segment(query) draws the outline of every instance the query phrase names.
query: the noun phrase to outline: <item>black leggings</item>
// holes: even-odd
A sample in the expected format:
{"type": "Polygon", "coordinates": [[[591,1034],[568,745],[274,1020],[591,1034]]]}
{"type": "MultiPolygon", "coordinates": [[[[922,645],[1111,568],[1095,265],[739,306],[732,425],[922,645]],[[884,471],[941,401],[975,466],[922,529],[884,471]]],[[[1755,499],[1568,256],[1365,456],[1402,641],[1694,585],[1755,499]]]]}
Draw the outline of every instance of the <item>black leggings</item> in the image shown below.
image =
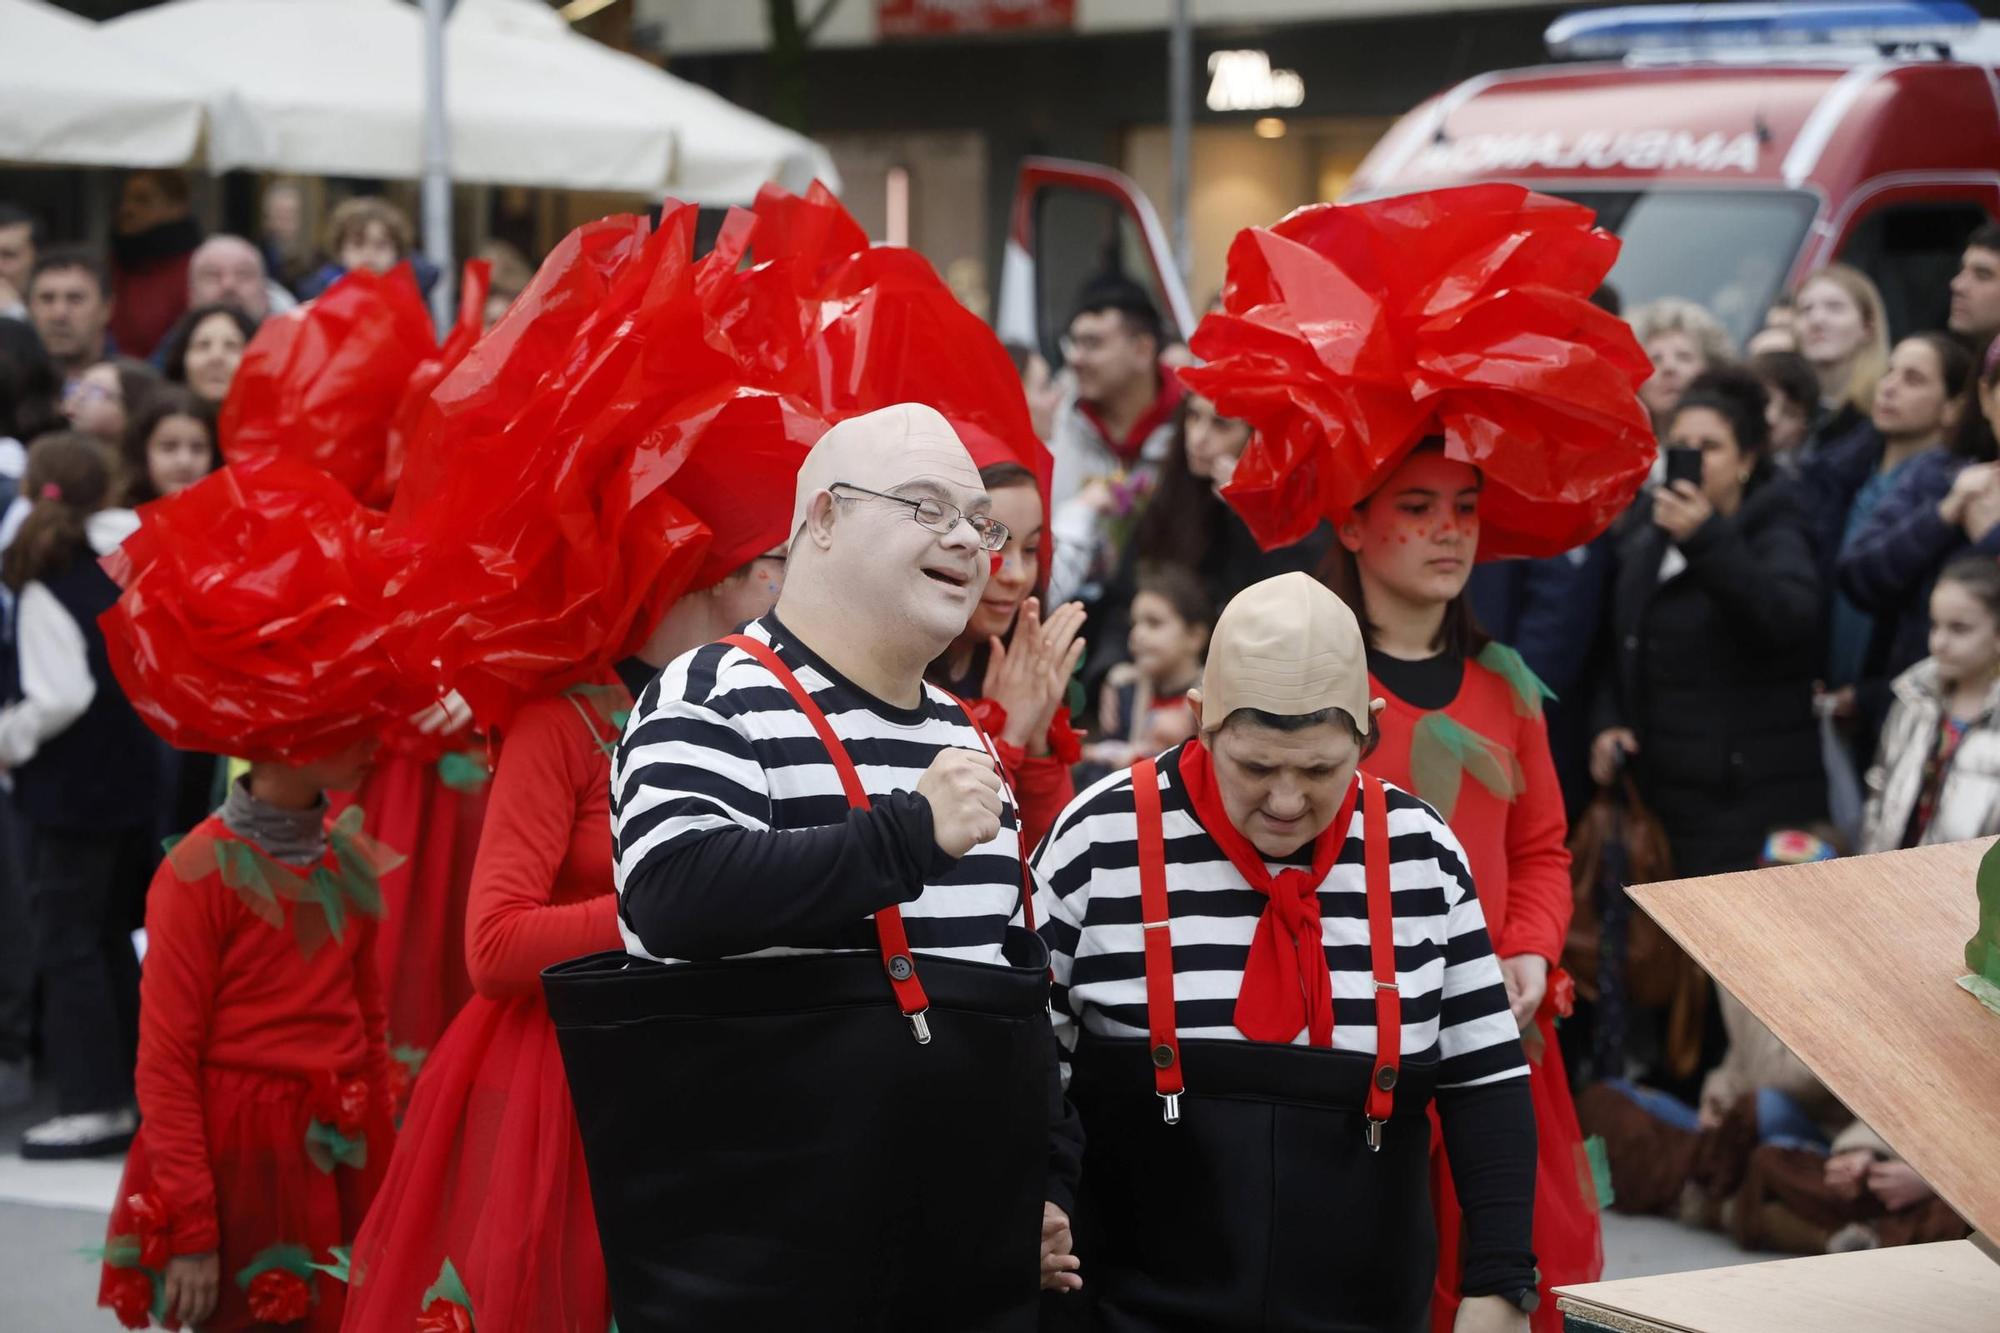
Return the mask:
{"type": "Polygon", "coordinates": [[[27,872],[43,1017],[43,1065],[54,1084],[60,1114],[112,1111],[132,1103],[137,1041],[139,969],[130,934],[143,924],[145,896],[157,850],[149,828],[78,830],[29,825],[27,872]]]}

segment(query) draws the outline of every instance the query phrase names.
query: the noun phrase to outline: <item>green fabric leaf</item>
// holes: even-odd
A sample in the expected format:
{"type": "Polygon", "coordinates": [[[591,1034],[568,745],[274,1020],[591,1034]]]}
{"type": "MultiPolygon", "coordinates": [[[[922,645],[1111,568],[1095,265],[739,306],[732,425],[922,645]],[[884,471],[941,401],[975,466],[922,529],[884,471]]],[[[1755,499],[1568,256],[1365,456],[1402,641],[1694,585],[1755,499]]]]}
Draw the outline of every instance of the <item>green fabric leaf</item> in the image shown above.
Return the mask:
{"type": "Polygon", "coordinates": [[[305,1147],[312,1164],[324,1173],[330,1174],[339,1166],[344,1165],[358,1170],[367,1167],[367,1141],[365,1135],[349,1138],[332,1125],[315,1120],[309,1123],[305,1137],[305,1147]]]}
{"type": "Polygon", "coordinates": [[[1602,1136],[1592,1136],[1584,1140],[1581,1146],[1585,1161],[1586,1177],[1585,1182],[1590,1188],[1595,1207],[1600,1211],[1612,1206],[1615,1200],[1607,1148],[1602,1136]]]}
{"type": "Polygon", "coordinates": [[[1974,996],[1986,1007],[2000,1017],[2000,986],[1980,976],[1969,975],[1959,979],[1958,984],[1974,996]]]}
{"type": "Polygon", "coordinates": [[[138,1268],[143,1246],[138,1237],[130,1235],[110,1236],[103,1247],[88,1247],[78,1252],[85,1257],[105,1264],[114,1268],[138,1268]]]}
{"type": "Polygon", "coordinates": [[[461,1306],[471,1314],[475,1314],[468,1294],[460,1277],[450,1259],[446,1258],[432,1287],[425,1292],[419,1303],[419,1310],[429,1306],[434,1300],[442,1299],[461,1306]]]}
{"type": "Polygon", "coordinates": [[[344,1284],[351,1283],[351,1247],[333,1247],[328,1251],[331,1262],[310,1264],[312,1270],[325,1274],[344,1284]]]}
{"type": "Polygon", "coordinates": [[[1500,799],[1512,802],[1526,786],[1517,758],[1510,749],[1471,730],[1444,712],[1430,712],[1420,719],[1413,730],[1411,749],[1411,775],[1416,794],[1435,807],[1448,822],[1455,809],[1463,775],[1469,772],[1480,784],[1500,799]]]}
{"type": "Polygon", "coordinates": [[[438,761],[437,770],[441,783],[451,790],[463,793],[479,791],[489,782],[493,772],[482,752],[475,750],[447,752],[438,761]]]}
{"type": "Polygon", "coordinates": [[[343,940],[346,921],[345,900],[335,876],[321,865],[313,869],[307,877],[301,899],[302,905],[316,905],[324,917],[328,931],[337,942],[343,940]]]}
{"type": "Polygon", "coordinates": [[[292,897],[290,880],[297,878],[249,843],[230,838],[213,840],[213,853],[217,869],[224,884],[233,890],[254,915],[272,926],[282,928],[285,915],[279,901],[281,894],[292,897]]]}
{"type": "Polygon", "coordinates": [[[270,1246],[261,1251],[235,1275],[235,1281],[239,1288],[246,1290],[256,1278],[267,1271],[283,1270],[309,1282],[316,1267],[312,1261],[311,1252],[306,1246],[281,1243],[270,1246]]]}
{"type": "Polygon", "coordinates": [[[1542,718],[1544,701],[1555,701],[1557,697],[1529,666],[1519,652],[1513,648],[1495,641],[1489,643],[1476,660],[1487,669],[1498,675],[1510,685],[1515,695],[1514,705],[1516,712],[1523,717],[1542,718]]]}
{"type": "Polygon", "coordinates": [[[1965,950],[1966,963],[1973,974],[1996,986],[2000,986],[2000,842],[1996,842],[1982,857],[1976,879],[1979,910],[1977,927],[1965,950]]]}
{"type": "Polygon", "coordinates": [[[166,1285],[161,1274],[149,1274],[152,1278],[153,1296],[151,1311],[151,1317],[165,1327],[167,1318],[167,1298],[166,1285]]]}
{"type": "Polygon", "coordinates": [[[390,1056],[403,1066],[413,1079],[421,1069],[428,1055],[427,1049],[410,1045],[396,1045],[391,1048],[390,1056]]]}

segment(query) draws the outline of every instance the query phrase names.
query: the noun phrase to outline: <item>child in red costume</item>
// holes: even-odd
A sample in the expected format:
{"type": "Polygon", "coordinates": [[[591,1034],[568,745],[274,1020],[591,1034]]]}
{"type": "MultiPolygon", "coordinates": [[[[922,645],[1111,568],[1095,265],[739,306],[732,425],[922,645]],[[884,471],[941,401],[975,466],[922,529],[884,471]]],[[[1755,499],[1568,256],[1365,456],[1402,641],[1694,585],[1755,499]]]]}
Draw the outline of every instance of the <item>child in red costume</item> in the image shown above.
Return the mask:
{"type": "MultiPolygon", "coordinates": [[[[1363,766],[1432,803],[1464,844],[1529,1060],[1539,1151],[1534,1239],[1541,1274],[1537,1293],[1503,1293],[1545,1333],[1562,1327],[1548,1288],[1601,1276],[1602,1248],[1591,1175],[1552,1026],[1567,1004],[1566,980],[1556,968],[1571,906],[1565,819],[1540,708],[1547,692],[1512,650],[1487,642],[1461,596],[1475,558],[1553,555],[1594,538],[1632,498],[1652,462],[1652,437],[1634,389],[1650,368],[1626,327],[1587,302],[1616,256],[1617,240],[1593,228],[1589,210],[1506,185],[1442,191],[1351,207],[1314,206],[1233,245],[1223,311],[1206,319],[1190,345],[1210,363],[1182,374],[1225,413],[1251,421],[1257,432],[1225,494],[1267,548],[1303,537],[1324,516],[1340,536],[1325,575],[1358,614],[1369,640],[1371,682],[1386,700],[1376,749],[1363,766]]],[[[1475,1303],[1460,1294],[1461,1219],[1448,1170],[1431,1173],[1441,1258],[1431,1320],[1438,1333],[1461,1326],[1475,1303]]]]}
{"type": "Polygon", "coordinates": [[[141,511],[141,528],[106,564],[123,593],[102,621],[110,662],[142,717],[177,748],[247,754],[253,763],[220,810],[173,847],[150,888],[136,1081],[143,1124],[128,1158],[109,1227],[99,1299],[128,1327],[198,1327],[208,1333],[280,1326],[334,1333],[342,1317],[344,1289],[327,1271],[358,1230],[392,1149],[391,1076],[382,997],[370,950],[382,903],[378,876],[397,859],[361,832],[359,810],[331,817],[325,792],[357,784],[384,730],[422,700],[389,663],[390,627],[379,621],[381,567],[366,550],[373,526],[345,492],[319,472],[280,460],[229,468],[141,511]]]}

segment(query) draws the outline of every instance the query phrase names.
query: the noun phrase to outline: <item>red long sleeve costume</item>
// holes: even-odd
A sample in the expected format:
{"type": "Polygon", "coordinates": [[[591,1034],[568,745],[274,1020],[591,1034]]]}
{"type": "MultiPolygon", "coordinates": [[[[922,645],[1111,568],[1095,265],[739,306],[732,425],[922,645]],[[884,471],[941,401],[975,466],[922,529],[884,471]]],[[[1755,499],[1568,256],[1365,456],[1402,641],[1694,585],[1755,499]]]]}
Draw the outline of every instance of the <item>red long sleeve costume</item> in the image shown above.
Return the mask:
{"type": "Polygon", "coordinates": [[[447,1259],[463,1279],[481,1333],[603,1333],[611,1316],[585,1166],[553,1027],[541,998],[539,973],[554,962],[619,946],[611,852],[608,744],[617,739],[611,716],[630,704],[623,691],[606,688],[535,700],[519,710],[505,734],[471,887],[466,932],[466,964],[478,993],[453,1021],[422,1073],[381,1198],[356,1243],[346,1329],[360,1331],[411,1327],[425,1293],[447,1259]]]}
{"type": "MultiPolygon", "coordinates": [[[[1478,661],[1466,661],[1459,694],[1442,712],[1452,720],[1512,753],[1523,782],[1511,799],[1488,789],[1469,772],[1463,773],[1447,821],[1464,848],[1497,956],[1537,955],[1549,961],[1552,972],[1560,958],[1572,908],[1566,817],[1540,710],[1522,707],[1513,684],[1478,661]]],[[[1533,1318],[1537,1333],[1559,1333],[1562,1319],[1548,1290],[1554,1286],[1594,1281],[1602,1275],[1602,1242],[1594,1193],[1585,1185],[1588,1169],[1554,1026],[1554,1004],[1547,999],[1525,1036],[1537,1125],[1538,1161],[1533,1241],[1542,1278],[1542,1305],[1533,1318]]],[[[1434,1135],[1432,1187],[1439,1242],[1439,1275],[1433,1306],[1433,1333],[1449,1333],[1457,1310],[1461,1215],[1439,1141],[1434,1135]]],[[[1426,712],[1408,705],[1371,677],[1371,694],[1385,698],[1381,743],[1364,765],[1371,773],[1436,802],[1413,773],[1412,742],[1426,712]]]]}
{"type": "MultiPolygon", "coordinates": [[[[261,918],[218,871],[185,881],[171,862],[161,866],[149,891],[137,1082],[143,1126],[126,1165],[109,1233],[143,1236],[154,1224],[132,1201],[149,1195],[164,1218],[165,1257],[219,1252],[221,1302],[205,1333],[256,1326],[235,1276],[271,1245],[301,1245],[317,1260],[355,1236],[378,1185],[392,1145],[384,1009],[372,959],[373,922],[350,914],[340,935],[302,951],[297,917],[318,909],[279,897],[282,926],[261,918]],[[317,1167],[307,1156],[308,1126],[330,1115],[327,1093],[358,1077],[366,1083],[364,1164],[317,1167]]],[[[309,1329],[329,1333],[340,1325],[341,1284],[315,1276],[309,1329]]],[[[214,815],[189,837],[241,842],[214,815]]],[[[305,879],[312,869],[266,863],[278,873],[305,879]]],[[[319,864],[330,873],[339,869],[331,849],[319,864]]],[[[106,1293],[116,1270],[106,1268],[106,1293]]]]}

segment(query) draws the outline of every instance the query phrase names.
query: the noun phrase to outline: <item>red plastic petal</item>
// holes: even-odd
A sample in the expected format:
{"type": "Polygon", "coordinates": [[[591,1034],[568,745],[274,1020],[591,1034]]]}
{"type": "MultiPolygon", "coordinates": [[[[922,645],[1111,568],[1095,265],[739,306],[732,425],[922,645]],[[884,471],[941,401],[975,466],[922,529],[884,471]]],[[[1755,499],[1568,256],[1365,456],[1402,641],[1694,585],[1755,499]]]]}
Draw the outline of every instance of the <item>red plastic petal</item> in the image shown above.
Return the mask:
{"type": "Polygon", "coordinates": [[[1589,209],[1506,185],[1484,185],[1347,206],[1323,205],[1299,210],[1270,229],[1247,229],[1231,246],[1222,311],[1206,316],[1189,345],[1207,364],[1181,372],[1186,384],[1256,430],[1226,495],[1266,547],[1299,540],[1323,518],[1342,520],[1425,438],[1442,434],[1449,455],[1478,465],[1485,475],[1479,558],[1553,555],[1599,534],[1632,499],[1651,465],[1656,446],[1636,390],[1651,368],[1626,325],[1588,303],[1617,256],[1617,239],[1595,228],[1589,209]]]}
{"type": "Polygon", "coordinates": [[[140,508],[140,529],[103,563],[124,594],[101,620],[112,668],[136,709],[155,731],[179,748],[259,759],[305,760],[330,754],[381,732],[431,700],[430,693],[401,674],[395,665],[396,641],[408,628],[384,615],[383,586],[388,567],[378,540],[380,520],[327,475],[292,459],[268,457],[224,468],[182,492],[140,508]]]}
{"type": "Polygon", "coordinates": [[[407,263],[382,276],[362,269],[349,273],[315,301],[264,322],[248,347],[217,422],[223,456],[232,463],[282,456],[306,462],[330,474],[365,504],[385,506],[390,494],[387,460],[390,425],[415,370],[438,353],[430,319],[407,263]]]}

